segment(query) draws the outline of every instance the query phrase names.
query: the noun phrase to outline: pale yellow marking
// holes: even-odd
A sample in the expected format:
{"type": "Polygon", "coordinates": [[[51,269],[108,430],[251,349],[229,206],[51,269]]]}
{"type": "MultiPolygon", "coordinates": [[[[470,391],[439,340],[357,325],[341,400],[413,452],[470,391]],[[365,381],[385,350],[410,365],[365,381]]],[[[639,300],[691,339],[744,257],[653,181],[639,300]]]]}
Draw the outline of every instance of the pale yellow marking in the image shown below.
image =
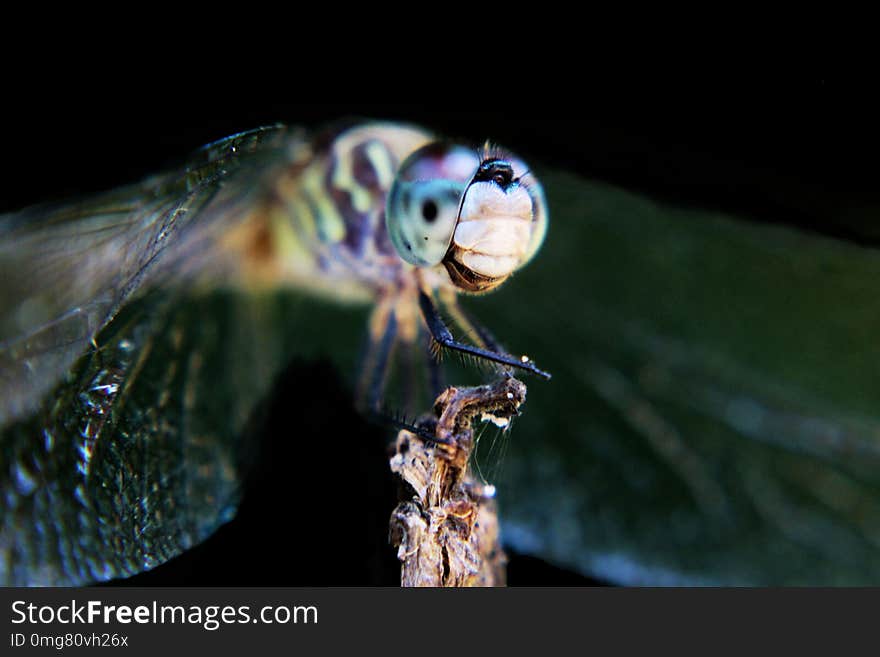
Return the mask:
{"type": "Polygon", "coordinates": [[[338,243],[344,239],[346,231],[344,222],[324,187],[323,180],[323,170],[326,165],[325,161],[321,160],[308,167],[303,176],[303,189],[313,203],[319,215],[313,219],[320,224],[323,233],[330,243],[338,243]]]}
{"type": "Polygon", "coordinates": [[[339,152],[350,152],[360,144],[371,141],[378,141],[388,150],[397,162],[401,162],[414,151],[432,140],[432,135],[422,130],[404,125],[391,123],[373,123],[354,128],[344,133],[337,138],[334,148],[339,152]]]}
{"type": "Polygon", "coordinates": [[[336,188],[348,191],[351,195],[352,206],[360,213],[367,213],[371,208],[372,196],[371,192],[363,187],[354,179],[352,149],[336,148],[337,159],[335,169],[333,173],[332,183],[336,188]]]}
{"type": "Polygon", "coordinates": [[[390,158],[388,150],[381,143],[374,141],[370,141],[366,148],[366,154],[373,165],[381,188],[386,190],[391,188],[395,175],[393,164],[390,158]]]}
{"type": "Polygon", "coordinates": [[[333,148],[337,163],[332,182],[336,187],[349,191],[352,196],[352,204],[357,211],[365,213],[370,209],[373,195],[354,180],[353,173],[353,150],[362,144],[369,143],[367,153],[377,170],[377,174],[385,190],[390,186],[395,174],[393,160],[400,162],[411,153],[431,140],[430,134],[420,130],[397,124],[374,123],[362,126],[349,130],[338,137],[333,148]],[[379,157],[375,157],[377,151],[383,152],[379,157]]]}
{"type": "MultiPolygon", "coordinates": [[[[308,203],[300,199],[292,199],[288,202],[287,209],[292,216],[290,218],[293,225],[292,231],[291,241],[298,245],[294,249],[308,250],[308,244],[315,244],[317,240],[317,235],[315,221],[308,203]]],[[[285,214],[284,209],[278,208],[277,213],[281,215],[285,214]]],[[[277,219],[273,218],[273,222],[280,223],[281,218],[277,219]]]]}

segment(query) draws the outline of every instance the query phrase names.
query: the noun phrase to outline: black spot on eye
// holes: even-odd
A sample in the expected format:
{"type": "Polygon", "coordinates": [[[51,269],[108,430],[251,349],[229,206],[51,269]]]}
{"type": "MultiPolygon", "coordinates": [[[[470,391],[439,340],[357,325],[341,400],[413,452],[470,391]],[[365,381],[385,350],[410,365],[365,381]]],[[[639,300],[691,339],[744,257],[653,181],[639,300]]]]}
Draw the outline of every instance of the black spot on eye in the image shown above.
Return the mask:
{"type": "Polygon", "coordinates": [[[438,208],[436,203],[433,199],[428,199],[423,202],[421,210],[422,210],[422,215],[425,221],[432,224],[436,219],[438,215],[438,208]]]}

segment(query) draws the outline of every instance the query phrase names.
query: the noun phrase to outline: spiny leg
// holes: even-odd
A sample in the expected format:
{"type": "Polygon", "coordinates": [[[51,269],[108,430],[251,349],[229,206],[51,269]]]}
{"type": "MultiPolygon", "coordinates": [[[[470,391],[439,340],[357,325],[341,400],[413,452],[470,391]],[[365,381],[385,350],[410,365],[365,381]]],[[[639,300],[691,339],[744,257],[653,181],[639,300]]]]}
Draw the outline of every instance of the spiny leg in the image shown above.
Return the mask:
{"type": "Polygon", "coordinates": [[[551,379],[550,374],[536,367],[531,360],[525,357],[517,358],[502,352],[497,352],[456,341],[440,316],[435,304],[428,294],[420,289],[419,294],[419,305],[428,328],[435,342],[442,348],[450,349],[461,353],[493,362],[505,366],[516,368],[536,374],[546,379],[551,379]]]}
{"type": "MultiPolygon", "coordinates": [[[[382,404],[391,356],[398,337],[398,325],[394,311],[390,309],[375,322],[371,322],[370,341],[360,377],[356,402],[357,408],[365,415],[380,423],[386,423],[415,434],[427,441],[441,444],[445,442],[429,430],[411,423],[405,418],[398,417],[383,408],[382,404]]],[[[414,379],[414,368],[410,367],[406,374],[414,379]]],[[[414,365],[410,359],[410,365],[414,365]]]]}
{"type": "MultiPolygon", "coordinates": [[[[436,399],[446,387],[445,382],[444,372],[438,359],[432,357],[427,359],[427,364],[428,370],[430,391],[432,399],[436,399]]],[[[429,333],[425,336],[426,340],[423,347],[429,352],[433,339],[429,333]]]]}

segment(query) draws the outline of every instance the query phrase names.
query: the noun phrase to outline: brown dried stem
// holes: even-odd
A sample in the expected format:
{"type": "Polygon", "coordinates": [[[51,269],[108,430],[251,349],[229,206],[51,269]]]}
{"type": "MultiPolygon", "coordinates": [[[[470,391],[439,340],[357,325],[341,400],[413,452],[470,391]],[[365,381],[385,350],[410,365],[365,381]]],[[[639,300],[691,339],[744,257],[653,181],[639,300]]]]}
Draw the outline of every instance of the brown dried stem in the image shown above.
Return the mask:
{"type": "Polygon", "coordinates": [[[402,563],[401,586],[504,586],[506,558],[498,542],[498,522],[493,488],[476,482],[468,466],[474,445],[473,424],[474,419],[490,420],[503,426],[514,416],[525,399],[526,386],[514,378],[506,378],[494,384],[468,388],[449,387],[436,399],[433,417],[421,424],[437,439],[434,443],[406,430],[399,433],[391,463],[392,470],[401,480],[399,503],[391,517],[390,536],[402,563]]]}

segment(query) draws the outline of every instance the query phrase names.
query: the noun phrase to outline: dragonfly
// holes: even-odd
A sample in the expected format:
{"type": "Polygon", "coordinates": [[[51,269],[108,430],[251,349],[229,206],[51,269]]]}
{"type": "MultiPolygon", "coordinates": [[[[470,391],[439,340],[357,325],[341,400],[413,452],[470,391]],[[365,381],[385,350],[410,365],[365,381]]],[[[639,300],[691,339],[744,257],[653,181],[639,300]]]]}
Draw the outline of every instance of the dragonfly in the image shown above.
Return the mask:
{"type": "Polygon", "coordinates": [[[521,158],[490,144],[474,148],[442,140],[422,128],[369,121],[313,134],[281,124],[234,135],[203,147],[182,167],[124,188],[77,201],[36,206],[0,218],[0,306],[0,410],[3,508],[0,512],[0,582],[22,585],[68,585],[122,577],[153,568],[203,539],[236,513],[243,467],[236,457],[244,425],[295,340],[260,333],[261,326],[278,324],[271,295],[279,289],[295,289],[336,302],[371,305],[366,353],[355,393],[359,409],[380,414],[395,352],[402,352],[401,387],[410,398],[424,369],[431,393],[439,392],[442,377],[436,356],[419,369],[416,354],[453,352],[489,365],[502,377],[516,370],[549,379],[527,355],[512,356],[456,302],[460,293],[481,295],[497,288],[536,256],[547,233],[548,211],[541,185],[521,158]],[[231,375],[238,384],[224,393],[216,382],[231,375]],[[243,323],[252,326],[246,340],[234,334],[243,323]],[[234,321],[215,321],[219,305],[234,321]],[[450,324],[468,338],[456,339],[450,324]]]}
{"type": "MultiPolygon", "coordinates": [[[[458,304],[477,325],[490,326],[509,344],[527,348],[554,377],[546,386],[531,376],[523,415],[517,419],[497,484],[501,533],[506,550],[612,583],[638,585],[788,585],[875,584],[880,582],[880,409],[878,288],[880,256],[875,248],[779,225],[759,224],[703,203],[689,208],[577,174],[545,157],[529,155],[554,220],[539,253],[489,295],[459,295],[458,304]]],[[[268,293],[252,278],[253,290],[223,289],[175,300],[168,287],[143,284],[144,296],[127,301],[98,337],[102,360],[85,357],[62,380],[58,419],[78,431],[89,407],[104,400],[90,388],[128,380],[126,421],[116,431],[120,452],[94,455],[90,463],[103,465],[109,487],[122,472],[128,484],[119,503],[108,493],[100,498],[100,517],[125,519],[112,549],[125,557],[123,573],[153,568],[161,556],[195,543],[234,513],[243,437],[255,401],[265,394],[280,364],[294,355],[319,358],[329,347],[342,372],[358,372],[358,342],[374,298],[338,284],[307,301],[268,293]],[[163,507],[161,518],[149,515],[157,486],[187,489],[189,504],[163,507]],[[149,457],[136,446],[147,434],[163,451],[149,457]],[[337,301],[358,298],[369,305],[342,305],[337,301]],[[153,357],[134,358],[148,344],[153,357]],[[149,546],[128,556],[127,545],[149,546]],[[180,425],[192,439],[177,440],[180,425]]],[[[57,434],[24,433],[27,413],[4,429],[3,512],[42,481],[66,482],[81,461],[76,454],[59,460],[57,434]],[[45,478],[33,476],[35,453],[45,478]]],[[[48,502],[20,517],[18,529],[43,536],[47,546],[71,540],[94,515],[76,513],[57,525],[53,513],[77,499],[56,486],[48,502]]],[[[273,147],[252,146],[253,157],[222,159],[223,181],[240,180],[272,180],[273,147]]],[[[265,193],[258,184],[209,187],[217,208],[248,208],[265,193]]],[[[26,559],[16,581],[41,582],[41,566],[61,552],[47,549],[26,559]]],[[[168,270],[179,282],[181,270],[211,272],[190,247],[168,270]]],[[[212,177],[203,152],[190,164],[193,190],[212,177]]],[[[76,579],[103,579],[101,551],[76,579]]],[[[283,420],[302,414],[292,400],[281,403],[283,420]]],[[[386,397],[404,373],[389,366],[386,397]]],[[[70,558],[57,568],[76,574],[79,563],[70,558]]],[[[83,341],[72,351],[84,355],[95,350],[83,341]]],[[[332,448],[346,458],[344,443],[335,441],[332,448]]],[[[408,360],[398,348],[391,365],[408,360]]],[[[167,190],[183,185],[179,171],[167,190]]],[[[166,198],[158,186],[152,199],[166,198]]],[[[0,281],[14,280],[4,269],[0,281]]]]}

